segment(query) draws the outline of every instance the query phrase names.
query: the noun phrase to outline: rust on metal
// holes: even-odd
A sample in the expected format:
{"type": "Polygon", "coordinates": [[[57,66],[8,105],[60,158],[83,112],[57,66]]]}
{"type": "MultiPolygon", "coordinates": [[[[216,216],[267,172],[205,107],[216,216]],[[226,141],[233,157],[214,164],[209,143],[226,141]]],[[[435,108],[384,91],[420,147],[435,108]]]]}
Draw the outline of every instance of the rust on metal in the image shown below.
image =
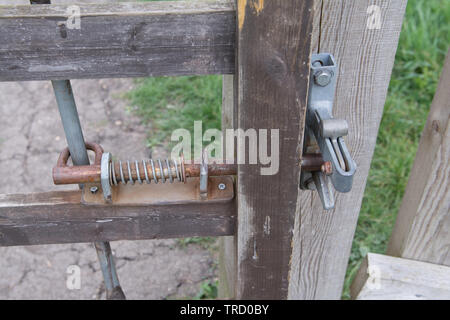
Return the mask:
{"type": "Polygon", "coordinates": [[[95,183],[99,183],[100,181],[101,168],[100,165],[90,165],[88,166],[78,166],[54,167],[52,172],[54,184],[58,185],[67,184],[74,184],[95,183]]]}
{"type": "Polygon", "coordinates": [[[321,170],[324,174],[328,176],[332,174],[333,172],[332,167],[332,163],[330,161],[326,161],[325,163],[324,161],[321,167],[321,170]]]}
{"type": "Polygon", "coordinates": [[[67,163],[70,157],[70,153],[69,148],[65,148],[61,153],[57,161],[57,165],[53,168],[52,172],[53,180],[56,185],[65,184],[73,184],[94,183],[100,181],[101,166],[100,165],[103,152],[103,148],[98,144],[90,142],[85,142],[86,148],[89,150],[94,151],[95,155],[94,165],[76,166],[68,166],[67,163]]]}
{"type": "MultiPolygon", "coordinates": [[[[180,204],[210,202],[226,202],[234,199],[234,185],[233,178],[229,176],[221,177],[210,177],[208,185],[208,195],[207,199],[202,200],[198,192],[199,186],[199,178],[192,178],[187,180],[186,183],[167,184],[137,184],[133,185],[127,184],[120,184],[112,189],[112,197],[111,205],[115,206],[132,205],[138,206],[180,204]],[[218,188],[221,184],[225,185],[224,189],[218,188]]],[[[104,200],[101,192],[91,193],[89,186],[83,189],[82,198],[81,202],[86,205],[97,205],[104,206],[104,200]]]]}
{"type": "MultiPolygon", "coordinates": [[[[71,184],[100,183],[101,179],[101,168],[100,164],[103,151],[101,146],[94,143],[86,142],[86,147],[95,152],[95,160],[93,165],[85,166],[68,166],[67,162],[70,156],[68,148],[64,149],[59,158],[56,167],[53,168],[53,180],[56,185],[71,184]]],[[[159,180],[163,177],[167,179],[170,177],[177,178],[174,163],[167,167],[152,166],[149,161],[132,162],[128,171],[127,162],[122,162],[114,161],[112,164],[115,180],[121,181],[121,174],[125,181],[130,181],[130,177],[134,181],[146,181],[146,172],[150,180],[159,180]]],[[[304,155],[301,162],[302,170],[307,171],[321,171],[329,176],[332,172],[332,168],[331,163],[324,162],[321,154],[314,153],[304,155]]],[[[208,175],[212,177],[217,176],[233,176],[237,174],[237,164],[221,163],[212,163],[208,165],[208,175]]],[[[201,164],[191,163],[186,162],[181,157],[182,181],[187,180],[184,178],[194,178],[200,176],[201,164]]]]}
{"type": "Polygon", "coordinates": [[[304,171],[310,172],[321,171],[327,175],[333,174],[332,173],[332,167],[331,162],[327,161],[328,162],[324,162],[324,161],[321,154],[319,153],[310,153],[304,155],[301,162],[301,169],[304,171]]]}
{"type": "MultiPolygon", "coordinates": [[[[94,151],[95,155],[95,157],[94,164],[99,165],[101,164],[101,158],[104,151],[102,147],[98,144],[90,142],[85,142],[86,148],[88,150],[94,151]]],[[[57,162],[57,167],[66,167],[67,165],[68,160],[70,156],[70,152],[68,147],[61,152],[57,162]]]]}

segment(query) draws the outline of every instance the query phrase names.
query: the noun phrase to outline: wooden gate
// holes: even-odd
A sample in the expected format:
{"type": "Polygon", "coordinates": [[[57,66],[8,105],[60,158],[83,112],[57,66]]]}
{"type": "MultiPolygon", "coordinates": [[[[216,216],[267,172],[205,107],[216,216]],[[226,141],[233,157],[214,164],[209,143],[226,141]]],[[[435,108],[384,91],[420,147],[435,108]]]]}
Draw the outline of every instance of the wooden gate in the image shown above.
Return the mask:
{"type": "Polygon", "coordinates": [[[66,5],[0,6],[0,81],[55,80],[97,78],[223,74],[223,128],[280,129],[280,158],[278,174],[270,176],[259,175],[262,165],[238,165],[235,199],[229,202],[138,206],[117,206],[106,204],[94,207],[80,204],[81,191],[55,192],[26,195],[0,195],[0,246],[168,238],[194,236],[227,236],[221,239],[220,276],[220,295],[227,298],[272,299],[340,299],[352,241],[385,100],[405,7],[407,0],[243,0],[233,1],[232,0],[126,3],[80,5],[81,29],[71,29],[67,22],[66,5]],[[335,100],[335,116],[347,120],[350,128],[347,144],[358,166],[351,193],[337,195],[335,210],[324,212],[316,193],[299,189],[311,53],[331,52],[337,60],[339,75],[335,100]]]}

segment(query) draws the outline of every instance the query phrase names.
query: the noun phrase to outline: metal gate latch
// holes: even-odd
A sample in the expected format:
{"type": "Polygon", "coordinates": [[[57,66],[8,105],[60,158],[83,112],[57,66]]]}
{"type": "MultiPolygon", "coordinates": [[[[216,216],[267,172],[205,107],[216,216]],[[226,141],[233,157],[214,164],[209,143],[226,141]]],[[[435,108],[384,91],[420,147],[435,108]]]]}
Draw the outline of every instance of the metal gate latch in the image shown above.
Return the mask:
{"type": "Polygon", "coordinates": [[[302,170],[300,186],[302,189],[317,190],[325,210],[329,210],[334,208],[334,195],[331,183],[338,192],[347,192],[351,191],[353,178],[356,170],[356,165],[350,155],[343,138],[348,134],[348,125],[346,120],[333,118],[332,112],[337,79],[337,68],[333,55],[326,53],[313,54],[311,58],[311,72],[306,119],[304,154],[314,148],[319,149],[325,162],[331,163],[331,168],[330,172],[319,171],[313,172],[309,172],[302,170]]]}

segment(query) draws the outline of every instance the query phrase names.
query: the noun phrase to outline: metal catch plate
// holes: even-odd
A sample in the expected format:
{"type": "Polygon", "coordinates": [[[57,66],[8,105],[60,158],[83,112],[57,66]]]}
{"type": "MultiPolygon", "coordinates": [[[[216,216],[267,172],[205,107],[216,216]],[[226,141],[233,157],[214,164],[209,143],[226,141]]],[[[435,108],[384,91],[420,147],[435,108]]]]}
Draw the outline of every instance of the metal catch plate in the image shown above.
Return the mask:
{"type": "MultiPolygon", "coordinates": [[[[185,183],[160,183],[125,185],[121,184],[112,187],[111,205],[135,205],[137,206],[173,204],[200,203],[207,201],[210,202],[224,202],[231,201],[234,197],[234,185],[233,178],[229,176],[224,176],[220,177],[209,177],[207,198],[202,200],[199,192],[200,178],[188,178],[185,183]]],[[[81,202],[87,205],[106,205],[101,188],[97,185],[99,188],[97,192],[93,193],[90,190],[92,185],[86,185],[83,190],[81,202]]]]}

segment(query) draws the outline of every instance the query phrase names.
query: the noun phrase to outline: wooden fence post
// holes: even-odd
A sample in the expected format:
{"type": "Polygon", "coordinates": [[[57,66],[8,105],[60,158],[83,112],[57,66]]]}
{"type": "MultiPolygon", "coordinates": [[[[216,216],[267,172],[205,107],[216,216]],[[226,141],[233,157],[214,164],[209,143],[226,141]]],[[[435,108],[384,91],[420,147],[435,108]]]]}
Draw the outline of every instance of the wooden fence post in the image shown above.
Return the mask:
{"type": "MultiPolygon", "coordinates": [[[[273,175],[263,175],[261,169],[267,166],[260,164],[249,164],[249,158],[238,169],[238,231],[235,239],[223,239],[228,249],[222,269],[222,279],[229,281],[226,287],[228,295],[240,299],[287,299],[292,233],[295,217],[298,212],[298,207],[301,147],[303,138],[309,76],[309,62],[311,43],[313,1],[276,0],[268,2],[238,0],[237,5],[237,54],[236,75],[234,79],[234,96],[235,100],[233,109],[237,109],[237,127],[244,130],[254,130],[267,129],[268,143],[273,139],[279,141],[279,167],[273,175]],[[274,133],[273,129],[279,129],[279,139],[274,133]],[[228,262],[236,257],[234,265],[228,262]]],[[[275,150],[271,150],[272,156],[276,156],[275,150]]]]}
{"type": "Polygon", "coordinates": [[[449,129],[450,113],[450,51],[448,52],[441,77],[419,145],[415,160],[408,183],[387,250],[387,254],[400,257],[450,266],[450,190],[449,186],[450,168],[449,162],[450,154],[450,133],[449,129]]]}
{"type": "MultiPolygon", "coordinates": [[[[347,144],[358,166],[351,193],[337,195],[336,208],[330,212],[324,212],[317,194],[307,191],[300,191],[292,238],[288,248],[283,248],[281,256],[292,248],[289,274],[288,299],[340,299],[349,255],[369,169],[384,105],[407,0],[380,1],[315,0],[314,25],[312,36],[312,52],[328,52],[333,54],[337,60],[340,75],[338,81],[334,112],[336,117],[346,119],[350,126],[347,144]]],[[[251,269],[259,278],[244,279],[242,267],[242,262],[252,263],[251,254],[244,254],[244,248],[235,243],[244,243],[239,235],[233,239],[227,238],[222,240],[221,281],[228,281],[226,285],[222,283],[221,288],[226,287],[230,291],[220,290],[223,297],[248,297],[246,285],[261,289],[258,285],[263,282],[270,283],[274,273],[265,272],[264,267],[251,269]],[[233,271],[242,276],[235,279],[232,275],[233,271]],[[229,260],[235,257],[238,261],[234,264],[229,260]]],[[[253,213],[253,215],[242,209],[242,186],[238,193],[240,205],[238,233],[247,235],[247,245],[253,244],[248,236],[253,226],[263,227],[266,214],[253,213]],[[244,220],[249,216],[258,218],[251,220],[244,220]]],[[[283,267],[283,259],[274,254],[279,248],[271,247],[271,262],[283,267]]],[[[276,207],[265,210],[272,210],[274,218],[281,218],[276,207]]],[[[259,192],[268,194],[266,187],[260,187],[259,192]]],[[[243,89],[235,86],[235,93],[243,89]]],[[[231,108],[230,104],[224,104],[224,108],[231,108]]],[[[277,297],[285,297],[284,292],[277,297]]],[[[243,42],[239,37],[239,46],[243,42]]],[[[241,102],[238,106],[247,106],[241,102]]],[[[251,1],[251,6],[257,1],[251,1]]],[[[278,290],[286,283],[282,283],[278,290]]]]}

